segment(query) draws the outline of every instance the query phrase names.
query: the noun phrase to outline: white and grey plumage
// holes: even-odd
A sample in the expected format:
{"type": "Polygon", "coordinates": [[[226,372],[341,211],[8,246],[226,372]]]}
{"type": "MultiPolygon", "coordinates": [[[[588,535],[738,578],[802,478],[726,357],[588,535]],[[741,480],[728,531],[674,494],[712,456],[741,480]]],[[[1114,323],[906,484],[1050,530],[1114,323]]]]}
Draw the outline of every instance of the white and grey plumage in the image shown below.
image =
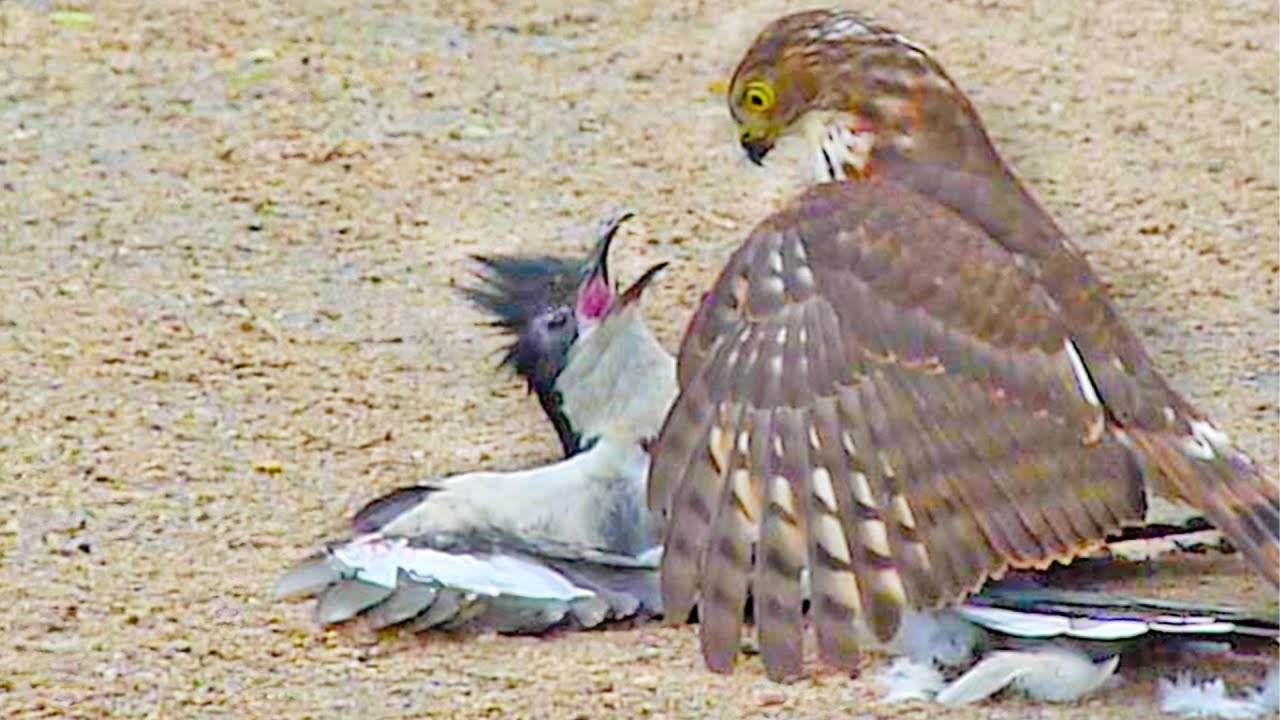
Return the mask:
{"type": "Polygon", "coordinates": [[[519,267],[518,282],[494,282],[483,302],[518,339],[512,354],[516,368],[535,388],[571,456],[552,464],[514,472],[473,472],[398,490],[368,504],[351,520],[356,537],[335,545],[287,573],[275,586],[276,597],[317,596],[316,620],[327,625],[364,615],[375,628],[406,623],[417,629],[455,626],[471,621],[483,627],[512,632],[535,632],[566,623],[590,628],[603,621],[659,612],[656,538],[643,497],[649,461],[644,447],[658,432],[676,389],[674,359],[660,346],[641,316],[639,299],[662,265],[654,266],[622,294],[615,294],[608,280],[607,256],[620,219],[609,223],[593,251],[584,262],[513,259],[483,261],[490,270],[519,267]],[[576,284],[571,295],[557,294],[556,284],[571,280],[576,284]],[[572,323],[544,323],[567,313],[572,323]],[[625,391],[627,386],[644,387],[643,393],[625,391]]]}
{"type": "Polygon", "coordinates": [[[353,518],[353,526],[362,533],[291,570],[275,586],[276,597],[317,596],[316,619],[323,624],[340,623],[364,613],[375,628],[409,622],[414,628],[453,627],[473,618],[482,626],[503,631],[541,631],[571,619],[586,628],[603,621],[659,612],[653,533],[646,512],[634,500],[642,494],[647,461],[639,445],[603,435],[587,450],[556,463],[522,472],[462,474],[434,484],[400,490],[370,504],[353,518]]]}

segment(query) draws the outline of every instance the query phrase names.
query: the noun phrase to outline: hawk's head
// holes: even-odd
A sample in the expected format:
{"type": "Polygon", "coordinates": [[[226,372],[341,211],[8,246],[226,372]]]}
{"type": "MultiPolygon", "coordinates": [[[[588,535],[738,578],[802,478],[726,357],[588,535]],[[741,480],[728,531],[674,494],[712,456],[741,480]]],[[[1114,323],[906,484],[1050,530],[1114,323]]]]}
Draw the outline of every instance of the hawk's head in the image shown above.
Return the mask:
{"type": "Polygon", "coordinates": [[[851,12],[819,10],[787,15],[769,24],[758,36],[737,67],[728,91],[729,110],[738,126],[741,143],[749,158],[758,165],[782,135],[801,134],[813,151],[818,181],[866,178],[877,164],[901,159],[951,162],[973,171],[972,162],[991,162],[995,155],[972,106],[928,51],[897,33],[851,12]]]}

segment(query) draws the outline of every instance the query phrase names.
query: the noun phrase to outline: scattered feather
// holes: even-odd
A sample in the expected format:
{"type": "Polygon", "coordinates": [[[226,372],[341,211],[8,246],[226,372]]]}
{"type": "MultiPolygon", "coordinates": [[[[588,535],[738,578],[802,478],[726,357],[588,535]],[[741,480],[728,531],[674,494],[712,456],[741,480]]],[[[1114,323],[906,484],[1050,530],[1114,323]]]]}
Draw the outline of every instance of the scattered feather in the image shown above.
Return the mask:
{"type": "Polygon", "coordinates": [[[951,706],[965,705],[982,701],[1007,687],[1014,679],[1027,670],[1033,653],[1011,652],[997,652],[985,657],[972,668],[937,694],[935,700],[941,704],[951,706]]]}
{"type": "Polygon", "coordinates": [[[1102,687],[1114,674],[1118,666],[1119,655],[1095,664],[1082,652],[1066,646],[1048,646],[1031,651],[1003,651],[990,654],[935,696],[938,702],[945,705],[963,705],[981,701],[1011,685],[1033,699],[1057,703],[1072,702],[1102,687]]]}
{"type": "Polygon", "coordinates": [[[1015,680],[1014,685],[1031,698],[1056,703],[1072,702],[1088,695],[1101,688],[1114,676],[1119,664],[1119,654],[1094,664],[1084,653],[1072,648],[1053,646],[1039,651],[1026,672],[1015,680]]]}
{"type": "Polygon", "coordinates": [[[1182,717],[1199,718],[1221,718],[1225,720],[1244,720],[1252,718],[1273,717],[1280,711],[1280,676],[1273,667],[1262,686],[1239,696],[1229,693],[1223,680],[1219,678],[1198,682],[1185,673],[1171,679],[1161,679],[1157,689],[1160,708],[1164,712],[1182,717]]]}
{"type": "Polygon", "coordinates": [[[949,667],[965,664],[971,661],[978,646],[983,641],[983,631],[974,624],[952,611],[910,612],[904,615],[899,634],[893,642],[893,649],[919,662],[931,665],[935,663],[949,667]]]}
{"type": "Polygon", "coordinates": [[[885,690],[884,702],[890,704],[930,700],[945,687],[945,679],[933,663],[920,661],[907,657],[898,657],[875,678],[885,690]]]}

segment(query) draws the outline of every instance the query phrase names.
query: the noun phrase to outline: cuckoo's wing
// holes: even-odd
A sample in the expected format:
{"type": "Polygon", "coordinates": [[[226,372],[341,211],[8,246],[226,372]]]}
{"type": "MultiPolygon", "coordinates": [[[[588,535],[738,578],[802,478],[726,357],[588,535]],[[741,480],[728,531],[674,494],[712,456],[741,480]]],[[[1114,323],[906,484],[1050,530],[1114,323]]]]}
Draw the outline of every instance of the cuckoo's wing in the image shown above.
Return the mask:
{"type": "Polygon", "coordinates": [[[275,597],[317,597],[316,618],[325,625],[363,616],[375,627],[406,624],[416,630],[469,623],[506,632],[538,632],[566,624],[591,628],[607,620],[645,616],[660,612],[655,538],[641,498],[649,460],[639,444],[603,436],[588,449],[566,460],[521,471],[469,473],[438,479],[429,484],[396,490],[367,504],[350,522],[356,538],[328,544],[325,550],[288,571],[274,586],[275,597]]]}
{"type": "Polygon", "coordinates": [[[277,581],[273,594],[277,597],[317,597],[316,621],[327,626],[363,616],[374,629],[402,625],[417,631],[467,625],[509,633],[539,633],[557,627],[591,628],[608,621],[650,616],[661,613],[655,562],[643,556],[619,555],[594,548],[535,541],[494,532],[455,537],[439,536],[412,539],[367,535],[331,547],[292,569],[277,581]]]}
{"type": "Polygon", "coordinates": [[[750,584],[762,651],[771,678],[791,678],[802,672],[801,571],[811,570],[813,620],[823,658],[851,670],[857,662],[857,626],[864,621],[881,640],[894,636],[904,607],[933,607],[960,599],[1010,567],[1043,567],[1096,546],[1122,525],[1142,521],[1144,506],[1140,470],[1120,440],[1107,431],[1106,418],[1055,305],[1018,258],[959,215],[899,185],[874,181],[817,186],[757,227],[732,258],[692,322],[678,361],[681,392],[655,447],[648,499],[666,539],[662,576],[666,617],[679,620],[698,602],[703,653],[711,669],[729,671],[737,651],[743,605],[750,584]]]}

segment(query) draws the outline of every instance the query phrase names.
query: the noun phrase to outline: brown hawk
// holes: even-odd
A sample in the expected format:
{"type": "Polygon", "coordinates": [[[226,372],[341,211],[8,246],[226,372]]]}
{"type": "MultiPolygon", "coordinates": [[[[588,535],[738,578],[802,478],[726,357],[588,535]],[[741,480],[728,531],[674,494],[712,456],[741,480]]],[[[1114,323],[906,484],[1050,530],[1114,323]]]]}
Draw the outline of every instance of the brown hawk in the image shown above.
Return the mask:
{"type": "Polygon", "coordinates": [[[896,33],[850,13],[815,11],[780,18],[762,32],[739,64],[727,98],[745,150],[758,164],[782,133],[801,132],[812,145],[820,182],[759,225],[732,256],[687,330],[677,362],[680,393],[654,449],[648,500],[664,535],[663,590],[667,618],[680,622],[698,604],[703,655],[712,670],[729,671],[739,647],[744,602],[750,590],[762,653],[770,677],[791,679],[803,671],[802,573],[808,571],[820,656],[842,668],[855,669],[862,627],[884,642],[896,634],[905,610],[951,605],[1012,568],[1042,568],[1089,552],[1122,527],[1139,524],[1159,497],[1182,501],[1202,510],[1274,585],[1280,577],[1280,489],[1160,376],[1137,337],[1117,315],[1101,280],[996,153],[974,108],[929,53],[896,33]]]}

